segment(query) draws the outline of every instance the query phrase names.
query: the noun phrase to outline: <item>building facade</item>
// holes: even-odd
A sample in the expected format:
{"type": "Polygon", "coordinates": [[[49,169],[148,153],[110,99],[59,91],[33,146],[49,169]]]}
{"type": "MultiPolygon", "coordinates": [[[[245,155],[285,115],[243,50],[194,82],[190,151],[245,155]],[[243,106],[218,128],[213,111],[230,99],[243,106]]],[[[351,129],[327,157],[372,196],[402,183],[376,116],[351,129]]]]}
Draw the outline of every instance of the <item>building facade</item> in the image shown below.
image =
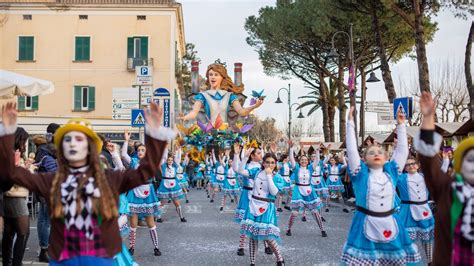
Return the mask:
{"type": "MultiPolygon", "coordinates": [[[[53,82],[56,90],[53,94],[36,97],[17,97],[19,113],[19,125],[25,127],[29,133],[44,133],[47,125],[52,122],[63,124],[71,117],[81,117],[91,120],[95,128],[99,132],[112,134],[122,132],[125,127],[130,126],[130,108],[135,108],[138,103],[138,88],[133,88],[136,83],[135,66],[151,66],[153,85],[147,89],[147,95],[151,95],[157,88],[168,90],[169,96],[160,96],[160,105],[166,99],[169,111],[167,119],[173,127],[175,105],[181,96],[176,81],[176,67],[185,52],[184,24],[181,4],[171,0],[26,0],[9,1],[0,0],[0,68],[53,82]]],[[[142,103],[148,103],[144,96],[142,103]]]]}

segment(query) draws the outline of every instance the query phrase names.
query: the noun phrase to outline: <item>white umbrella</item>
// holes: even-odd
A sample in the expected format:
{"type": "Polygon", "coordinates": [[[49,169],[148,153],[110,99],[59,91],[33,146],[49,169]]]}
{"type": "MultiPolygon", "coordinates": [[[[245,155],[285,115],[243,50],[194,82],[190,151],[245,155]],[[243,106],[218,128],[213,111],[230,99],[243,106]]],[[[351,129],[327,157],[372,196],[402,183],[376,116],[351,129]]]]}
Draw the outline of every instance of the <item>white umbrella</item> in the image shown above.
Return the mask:
{"type": "Polygon", "coordinates": [[[16,73],[0,69],[0,98],[11,98],[15,96],[35,96],[49,94],[54,92],[54,85],[52,82],[16,73]]]}

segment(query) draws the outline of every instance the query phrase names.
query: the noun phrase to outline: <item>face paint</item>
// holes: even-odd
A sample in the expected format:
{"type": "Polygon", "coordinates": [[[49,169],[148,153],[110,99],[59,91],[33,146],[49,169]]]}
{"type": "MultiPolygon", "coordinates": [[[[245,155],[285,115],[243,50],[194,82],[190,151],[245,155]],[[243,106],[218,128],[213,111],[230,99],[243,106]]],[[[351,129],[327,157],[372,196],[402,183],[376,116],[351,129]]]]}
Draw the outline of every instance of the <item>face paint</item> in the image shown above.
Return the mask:
{"type": "Polygon", "coordinates": [[[465,155],[462,160],[461,171],[462,176],[464,177],[465,181],[471,184],[474,184],[474,149],[470,149],[465,155]]]}
{"type": "Polygon", "coordinates": [[[366,151],[365,160],[366,162],[369,167],[375,169],[382,168],[386,161],[386,157],[384,151],[378,146],[372,146],[366,151]]]}
{"type": "Polygon", "coordinates": [[[87,162],[87,157],[89,153],[88,150],[88,141],[87,137],[84,133],[77,131],[72,131],[65,134],[62,141],[63,154],[71,166],[84,166],[87,162]]]}

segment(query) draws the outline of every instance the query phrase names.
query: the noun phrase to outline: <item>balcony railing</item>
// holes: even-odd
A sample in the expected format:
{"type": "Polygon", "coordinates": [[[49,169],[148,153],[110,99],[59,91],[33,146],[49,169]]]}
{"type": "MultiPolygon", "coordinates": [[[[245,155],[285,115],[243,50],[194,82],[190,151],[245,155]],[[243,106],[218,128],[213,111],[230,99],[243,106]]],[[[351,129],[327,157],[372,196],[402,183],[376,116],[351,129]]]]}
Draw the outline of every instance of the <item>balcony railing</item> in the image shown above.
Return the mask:
{"type": "Polygon", "coordinates": [[[135,71],[135,67],[138,66],[153,66],[153,58],[128,58],[127,61],[127,70],[130,71],[135,71]]]}

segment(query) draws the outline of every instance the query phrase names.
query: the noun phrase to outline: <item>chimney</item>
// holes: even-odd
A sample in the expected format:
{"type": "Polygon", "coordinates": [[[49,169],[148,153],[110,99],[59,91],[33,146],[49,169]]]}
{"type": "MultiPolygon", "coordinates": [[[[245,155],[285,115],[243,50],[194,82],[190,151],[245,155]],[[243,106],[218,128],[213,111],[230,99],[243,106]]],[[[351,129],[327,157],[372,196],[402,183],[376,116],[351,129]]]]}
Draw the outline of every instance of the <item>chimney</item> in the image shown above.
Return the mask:
{"type": "Polygon", "coordinates": [[[199,62],[197,61],[192,61],[191,64],[191,93],[194,94],[198,94],[199,92],[199,62]]]}
{"type": "Polygon", "coordinates": [[[242,84],[242,63],[234,63],[234,84],[237,86],[241,86],[242,84]]]}

